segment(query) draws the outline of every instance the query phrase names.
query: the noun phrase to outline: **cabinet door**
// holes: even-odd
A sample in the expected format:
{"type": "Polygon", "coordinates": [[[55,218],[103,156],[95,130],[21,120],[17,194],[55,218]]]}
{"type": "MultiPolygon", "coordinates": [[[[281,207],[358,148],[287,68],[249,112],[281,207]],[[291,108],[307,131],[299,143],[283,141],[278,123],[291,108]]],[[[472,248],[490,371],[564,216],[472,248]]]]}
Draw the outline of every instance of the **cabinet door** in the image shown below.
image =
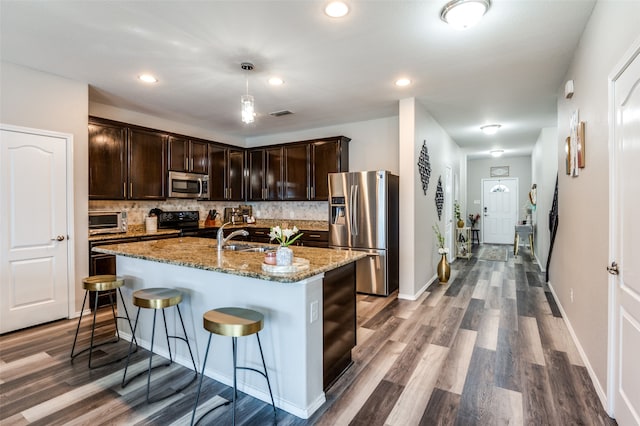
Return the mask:
{"type": "Polygon", "coordinates": [[[189,170],[194,173],[198,173],[207,174],[209,169],[208,166],[208,144],[204,142],[191,141],[190,145],[189,158],[190,165],[189,170]]]}
{"type": "Polygon", "coordinates": [[[129,146],[129,199],[166,199],[166,168],[165,153],[166,135],[159,133],[135,129],[130,129],[129,146]]]}
{"type": "Polygon", "coordinates": [[[328,173],[334,173],[340,171],[340,144],[336,141],[319,141],[311,144],[311,178],[310,199],[315,200],[328,200],[328,173]]]}
{"type": "Polygon", "coordinates": [[[265,148],[265,157],[264,184],[266,191],[266,200],[283,200],[282,189],[283,181],[282,177],[283,159],[283,148],[280,147],[265,148]]]}
{"type": "Polygon", "coordinates": [[[244,150],[228,149],[228,188],[227,199],[229,200],[244,201],[244,150]]]}
{"type": "Polygon", "coordinates": [[[264,160],[265,150],[260,149],[249,150],[247,156],[248,179],[247,192],[247,200],[254,201],[260,201],[264,199],[264,173],[265,167],[264,160]]]}
{"type": "Polygon", "coordinates": [[[298,144],[284,147],[285,167],[283,186],[283,200],[308,200],[308,144],[298,144]]]}
{"type": "Polygon", "coordinates": [[[168,142],[168,148],[169,156],[168,154],[169,170],[183,172],[187,172],[189,167],[189,161],[188,157],[189,147],[189,141],[186,139],[174,137],[169,137],[168,142]]]}
{"type": "Polygon", "coordinates": [[[209,183],[210,195],[209,199],[218,201],[225,200],[227,184],[226,171],[227,170],[226,163],[226,148],[218,146],[212,145],[209,148],[209,164],[210,168],[209,175],[210,176],[209,183]]]}
{"type": "Polygon", "coordinates": [[[89,123],[89,199],[99,199],[120,200],[125,199],[127,194],[126,179],[126,128],[118,126],[94,123],[89,123]]]}

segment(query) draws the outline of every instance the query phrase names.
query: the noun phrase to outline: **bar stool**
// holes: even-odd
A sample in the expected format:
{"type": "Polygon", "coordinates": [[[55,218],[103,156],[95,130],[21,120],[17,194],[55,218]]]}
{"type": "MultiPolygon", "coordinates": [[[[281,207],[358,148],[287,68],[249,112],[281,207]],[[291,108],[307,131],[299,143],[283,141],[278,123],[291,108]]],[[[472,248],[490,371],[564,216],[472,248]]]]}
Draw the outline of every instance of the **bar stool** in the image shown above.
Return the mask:
{"type": "MultiPolygon", "coordinates": [[[[87,277],[82,280],[85,294],[71,352],[70,356],[72,360],[79,355],[89,350],[89,358],[88,365],[90,369],[104,366],[123,360],[125,356],[94,366],[92,364],[93,349],[106,344],[117,343],[120,339],[117,323],[117,318],[126,319],[129,324],[130,329],[132,329],[129,315],[121,292],[121,288],[124,284],[124,280],[114,275],[96,275],[87,277]],[[116,330],[116,336],[115,340],[109,340],[98,344],[94,344],[94,339],[99,296],[101,292],[109,291],[109,298],[115,326],[116,330]],[[88,295],[92,292],[96,292],[93,313],[93,319],[91,333],[90,346],[74,354],[86,302],[88,295]],[[117,289],[123,304],[125,316],[118,316],[115,311],[114,302],[111,291],[117,289]]],[[[133,341],[135,343],[137,352],[137,342],[134,336],[133,341]]]]}
{"type": "MultiPolygon", "coordinates": [[[[264,320],[264,316],[259,312],[248,309],[233,307],[226,307],[208,311],[203,316],[203,327],[210,333],[207,346],[191,421],[191,425],[194,425],[195,416],[198,403],[212,336],[214,333],[218,335],[232,337],[233,365],[233,397],[232,401],[233,405],[232,418],[233,425],[235,425],[235,417],[237,393],[237,381],[236,374],[238,369],[248,370],[256,372],[262,375],[266,379],[275,418],[276,414],[276,409],[259,336],[259,331],[263,330],[264,320]],[[247,336],[255,333],[258,343],[264,372],[258,370],[250,367],[237,366],[237,338],[243,336],[247,336]]],[[[201,416],[198,422],[203,418],[214,410],[222,406],[230,404],[228,401],[214,407],[201,416]]]]}
{"type": "Polygon", "coordinates": [[[123,376],[122,387],[126,387],[130,382],[139,376],[147,374],[147,382],[146,399],[148,403],[156,402],[174,394],[179,393],[196,380],[197,376],[197,369],[192,351],[187,336],[186,330],[179,306],[179,304],[182,300],[182,294],[179,290],[167,288],[149,288],[136,291],[133,294],[133,304],[138,307],[133,334],[135,337],[135,331],[139,323],[140,308],[153,309],[153,320],[151,342],[149,354],[149,363],[147,371],[143,371],[132,377],[127,380],[126,376],[132,350],[133,340],[131,341],[123,376]],[[158,397],[153,399],[149,397],[150,393],[151,370],[160,367],[172,365],[173,359],[171,352],[170,338],[185,341],[191,358],[194,369],[194,377],[187,383],[173,392],[158,397]],[[153,366],[152,363],[156,321],[156,314],[158,309],[162,309],[165,333],[167,341],[167,348],[169,352],[169,361],[153,366]],[[184,337],[178,336],[170,336],[168,332],[165,309],[172,306],[176,307],[184,335],[184,337]]]}
{"type": "Polygon", "coordinates": [[[472,244],[480,244],[479,237],[479,230],[477,229],[471,229],[472,235],[472,244]]]}

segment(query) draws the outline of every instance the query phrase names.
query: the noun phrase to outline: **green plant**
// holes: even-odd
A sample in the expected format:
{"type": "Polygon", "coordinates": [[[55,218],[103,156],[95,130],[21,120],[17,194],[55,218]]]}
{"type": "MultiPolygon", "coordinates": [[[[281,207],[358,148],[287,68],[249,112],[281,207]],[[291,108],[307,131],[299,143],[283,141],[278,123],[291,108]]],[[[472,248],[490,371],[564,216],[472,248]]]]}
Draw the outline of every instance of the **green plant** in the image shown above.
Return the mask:
{"type": "Polygon", "coordinates": [[[455,216],[457,220],[461,220],[460,203],[459,205],[458,201],[455,201],[454,204],[454,208],[455,216]]]}
{"type": "Polygon", "coordinates": [[[294,237],[292,236],[298,233],[298,229],[295,225],[292,230],[288,228],[282,229],[279,225],[270,229],[269,237],[271,241],[275,240],[282,246],[286,247],[290,245],[303,235],[303,233],[300,233],[294,237]]]}
{"type": "Polygon", "coordinates": [[[439,225],[437,223],[432,226],[432,228],[434,231],[439,254],[445,254],[449,251],[448,250],[445,246],[445,239],[441,232],[439,228],[439,225]]]}

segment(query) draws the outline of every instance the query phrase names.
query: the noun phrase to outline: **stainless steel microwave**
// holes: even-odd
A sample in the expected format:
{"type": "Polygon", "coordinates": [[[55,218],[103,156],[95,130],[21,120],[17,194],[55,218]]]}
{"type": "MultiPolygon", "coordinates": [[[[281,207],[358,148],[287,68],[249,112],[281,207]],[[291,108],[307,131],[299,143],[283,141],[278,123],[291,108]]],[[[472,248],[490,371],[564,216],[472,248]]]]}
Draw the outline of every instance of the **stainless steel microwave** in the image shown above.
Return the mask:
{"type": "Polygon", "coordinates": [[[179,198],[209,199],[209,176],[205,174],[187,173],[170,171],[168,180],[169,182],[169,197],[179,198]]]}
{"type": "Polygon", "coordinates": [[[89,211],[89,235],[116,233],[127,233],[127,213],[123,211],[89,211]]]}

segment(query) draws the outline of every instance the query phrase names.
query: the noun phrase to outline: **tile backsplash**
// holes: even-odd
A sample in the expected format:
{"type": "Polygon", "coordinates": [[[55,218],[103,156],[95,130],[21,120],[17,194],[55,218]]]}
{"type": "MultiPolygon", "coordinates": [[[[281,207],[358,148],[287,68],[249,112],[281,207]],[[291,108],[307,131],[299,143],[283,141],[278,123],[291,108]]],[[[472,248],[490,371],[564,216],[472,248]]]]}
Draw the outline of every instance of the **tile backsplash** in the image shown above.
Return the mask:
{"type": "Polygon", "coordinates": [[[162,201],[120,201],[116,200],[108,201],[89,201],[89,210],[122,210],[128,212],[128,222],[133,225],[144,224],[144,219],[152,208],[158,208],[167,211],[190,210],[199,210],[201,221],[205,219],[209,210],[215,209],[222,214],[225,207],[236,207],[240,204],[252,206],[253,215],[257,219],[290,219],[324,221],[328,220],[328,203],[303,201],[299,202],[217,202],[176,199],[169,199],[162,201]]]}

